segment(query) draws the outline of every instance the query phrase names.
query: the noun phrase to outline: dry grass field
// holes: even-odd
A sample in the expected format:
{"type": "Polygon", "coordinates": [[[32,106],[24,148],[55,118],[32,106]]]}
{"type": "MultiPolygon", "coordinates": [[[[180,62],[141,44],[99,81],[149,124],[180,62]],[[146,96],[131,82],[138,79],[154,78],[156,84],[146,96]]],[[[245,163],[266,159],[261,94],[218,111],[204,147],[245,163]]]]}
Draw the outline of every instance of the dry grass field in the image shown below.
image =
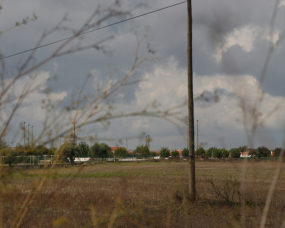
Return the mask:
{"type": "MultiPolygon", "coordinates": [[[[88,166],[79,166],[54,169],[38,192],[34,194],[21,221],[20,227],[204,227],[259,227],[262,213],[270,185],[276,169],[276,162],[197,162],[196,168],[198,201],[194,203],[190,202],[187,197],[188,179],[188,162],[160,161],[161,162],[121,163],[105,163],[88,166]],[[224,195],[229,195],[228,200],[224,195]]],[[[3,179],[1,185],[3,189],[1,197],[1,215],[2,227],[17,226],[13,222],[23,204],[33,189],[39,175],[43,178],[43,170],[7,171],[2,170],[3,179]]],[[[267,219],[266,227],[280,227],[285,217],[285,163],[283,163],[281,174],[274,192],[267,219]]]]}

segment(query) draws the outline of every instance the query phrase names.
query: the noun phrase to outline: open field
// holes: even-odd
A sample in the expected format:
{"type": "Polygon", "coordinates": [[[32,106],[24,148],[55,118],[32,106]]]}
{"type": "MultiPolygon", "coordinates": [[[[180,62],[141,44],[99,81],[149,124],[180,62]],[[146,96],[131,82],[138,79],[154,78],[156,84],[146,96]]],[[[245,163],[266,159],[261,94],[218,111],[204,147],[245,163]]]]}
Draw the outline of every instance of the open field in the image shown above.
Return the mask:
{"type": "MultiPolygon", "coordinates": [[[[6,189],[2,191],[2,198],[1,218],[5,227],[10,227],[20,208],[29,194],[33,197],[26,214],[22,218],[21,227],[151,227],[259,227],[262,212],[270,185],[275,173],[276,162],[243,163],[233,162],[197,162],[196,167],[198,201],[194,203],[189,202],[187,197],[188,179],[188,163],[184,161],[178,162],[161,162],[121,163],[108,163],[89,166],[79,166],[64,168],[55,168],[37,194],[31,194],[34,182],[43,180],[46,171],[41,170],[9,171],[3,171],[2,186],[6,189]],[[221,190],[229,185],[226,192],[231,193],[231,183],[242,182],[237,188],[241,195],[236,192],[233,200],[228,201],[214,193],[214,188],[210,185],[209,179],[221,190]],[[245,180],[241,177],[245,171],[245,180]],[[226,180],[234,181],[236,177],[237,182],[231,182],[226,180]]],[[[285,163],[283,163],[280,177],[272,199],[267,220],[267,227],[280,227],[285,217],[285,163]]]]}

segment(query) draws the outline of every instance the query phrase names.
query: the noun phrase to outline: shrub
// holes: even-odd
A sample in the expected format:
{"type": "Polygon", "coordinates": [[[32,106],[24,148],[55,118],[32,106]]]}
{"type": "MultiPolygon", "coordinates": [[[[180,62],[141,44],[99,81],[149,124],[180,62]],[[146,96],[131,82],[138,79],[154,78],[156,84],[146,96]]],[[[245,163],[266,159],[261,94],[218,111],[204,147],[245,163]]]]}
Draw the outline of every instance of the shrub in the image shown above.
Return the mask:
{"type": "Polygon", "coordinates": [[[127,148],[119,147],[121,148],[117,148],[114,153],[116,157],[126,157],[128,153],[129,152],[125,149],[127,148]]]}
{"type": "Polygon", "coordinates": [[[229,177],[229,178],[223,182],[222,187],[220,187],[212,181],[214,180],[208,180],[211,185],[212,189],[211,193],[217,200],[221,200],[226,202],[228,204],[235,204],[241,194],[240,195],[240,190],[241,182],[234,177],[230,176],[229,177]]]}
{"type": "Polygon", "coordinates": [[[189,150],[186,148],[184,148],[182,152],[182,156],[185,157],[189,157],[189,150]]]}
{"type": "Polygon", "coordinates": [[[163,157],[169,157],[170,155],[170,150],[166,147],[162,147],[160,151],[160,156],[163,157]]]}
{"type": "Polygon", "coordinates": [[[229,156],[229,151],[224,148],[222,149],[221,150],[223,159],[224,158],[230,157],[229,156]]]}
{"type": "Polygon", "coordinates": [[[196,151],[196,152],[197,155],[201,155],[205,154],[205,149],[204,151],[203,147],[199,147],[196,151]]]}
{"type": "Polygon", "coordinates": [[[179,156],[179,152],[176,150],[175,150],[171,152],[171,156],[175,157],[179,156]]]}
{"type": "Polygon", "coordinates": [[[233,158],[240,158],[240,149],[239,148],[236,148],[232,149],[230,153],[232,159],[233,158]]]}

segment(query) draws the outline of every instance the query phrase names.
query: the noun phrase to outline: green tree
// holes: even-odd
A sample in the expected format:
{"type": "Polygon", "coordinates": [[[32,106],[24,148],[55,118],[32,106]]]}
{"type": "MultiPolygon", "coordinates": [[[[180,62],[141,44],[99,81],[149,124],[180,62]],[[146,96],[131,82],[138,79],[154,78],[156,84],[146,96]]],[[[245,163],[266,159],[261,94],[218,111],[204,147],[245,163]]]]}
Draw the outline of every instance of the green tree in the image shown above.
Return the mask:
{"type": "Polygon", "coordinates": [[[87,156],[87,155],[89,152],[90,148],[88,144],[86,142],[82,141],[78,144],[80,156],[87,156]]]}
{"type": "Polygon", "coordinates": [[[157,156],[156,152],[152,151],[151,153],[150,151],[150,156],[153,157],[157,156]]]}
{"type": "Polygon", "coordinates": [[[76,158],[79,154],[80,153],[79,148],[75,143],[68,143],[70,144],[65,144],[60,147],[59,150],[60,154],[62,154],[62,158],[66,161],[68,161],[68,158],[69,160],[72,166],[73,164],[74,166],[74,162],[75,156],[76,158]]]}
{"type": "Polygon", "coordinates": [[[211,158],[212,156],[212,152],[211,148],[205,151],[205,155],[207,158],[211,158]]]}
{"type": "Polygon", "coordinates": [[[261,146],[263,147],[259,147],[257,148],[258,156],[259,157],[266,157],[271,156],[271,152],[267,147],[261,146]]]}
{"type": "MultiPolygon", "coordinates": [[[[279,156],[282,150],[282,148],[275,148],[274,151],[274,155],[272,156],[276,157],[280,157],[279,156]]],[[[285,157],[285,153],[283,153],[284,158],[285,157]]]]}
{"type": "Polygon", "coordinates": [[[229,151],[224,148],[222,149],[221,150],[223,159],[224,158],[230,157],[229,156],[229,151]]]}
{"type": "Polygon", "coordinates": [[[56,147],[51,147],[49,150],[50,155],[54,155],[56,153],[57,149],[56,147]]]}
{"type": "Polygon", "coordinates": [[[257,149],[249,149],[249,155],[252,157],[258,157],[259,156],[258,153],[257,149]]]}
{"type": "Polygon", "coordinates": [[[210,148],[212,149],[212,153],[214,158],[222,158],[222,151],[220,149],[213,147],[214,148],[210,148]]]}
{"type": "Polygon", "coordinates": [[[248,151],[248,147],[245,145],[237,148],[241,151],[239,152],[244,152],[248,151]]]}
{"type": "Polygon", "coordinates": [[[136,155],[140,155],[144,157],[146,157],[150,155],[150,151],[148,147],[145,145],[140,145],[139,147],[138,145],[134,151],[135,156],[136,155]]]}
{"type": "Polygon", "coordinates": [[[0,154],[1,156],[5,156],[4,161],[5,164],[9,164],[10,168],[14,162],[16,162],[17,157],[16,156],[18,155],[17,150],[7,148],[3,148],[5,149],[0,150],[0,154]]]}
{"type": "Polygon", "coordinates": [[[32,150],[34,151],[33,154],[42,155],[50,155],[50,152],[48,148],[43,145],[39,145],[37,146],[32,150]]]}
{"type": "Polygon", "coordinates": [[[160,157],[169,157],[170,155],[170,150],[166,147],[162,147],[160,151],[160,155],[159,153],[160,157]]]}
{"type": "Polygon", "coordinates": [[[90,151],[91,155],[95,157],[103,158],[110,157],[112,153],[111,148],[105,143],[100,143],[102,144],[96,143],[92,146],[91,145],[90,151]]]}
{"type": "Polygon", "coordinates": [[[182,152],[182,156],[185,157],[189,157],[189,150],[186,148],[184,148],[182,152]]]}
{"type": "Polygon", "coordinates": [[[232,159],[233,158],[240,158],[240,149],[238,148],[233,148],[230,153],[232,159]]]}
{"type": "Polygon", "coordinates": [[[204,151],[203,147],[199,147],[196,151],[196,152],[197,155],[201,155],[205,154],[205,149],[204,151]]]}
{"type": "Polygon", "coordinates": [[[118,157],[122,158],[127,156],[128,152],[126,149],[127,148],[121,147],[120,147],[116,149],[114,153],[116,157],[118,157]]]}
{"type": "Polygon", "coordinates": [[[8,142],[4,139],[6,138],[1,138],[0,143],[0,150],[6,148],[10,147],[9,146],[8,142]]]}
{"type": "Polygon", "coordinates": [[[174,157],[175,157],[179,156],[179,152],[176,150],[175,150],[171,152],[171,156],[174,157]]]}

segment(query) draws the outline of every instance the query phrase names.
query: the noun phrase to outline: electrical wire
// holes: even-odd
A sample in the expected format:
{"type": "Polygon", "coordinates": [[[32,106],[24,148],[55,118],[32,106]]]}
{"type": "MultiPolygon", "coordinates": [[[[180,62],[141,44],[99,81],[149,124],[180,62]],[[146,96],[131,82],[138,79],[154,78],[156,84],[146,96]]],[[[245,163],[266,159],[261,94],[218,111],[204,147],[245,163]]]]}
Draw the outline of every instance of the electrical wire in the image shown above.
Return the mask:
{"type": "MultiPolygon", "coordinates": [[[[139,15],[134,17],[117,22],[113,23],[109,25],[105,26],[95,29],[88,31],[77,36],[79,36],[96,31],[109,27],[115,25],[131,20],[144,16],[150,14],[163,10],[179,5],[187,2],[188,1],[183,1],[185,2],[182,2],[165,7],[152,11],[139,15]]],[[[76,37],[76,36],[73,36],[59,40],[46,44],[30,49],[20,52],[10,55],[0,58],[0,60],[6,59],[11,57],[15,56],[31,51],[45,47],[51,45],[76,37]]]]}

